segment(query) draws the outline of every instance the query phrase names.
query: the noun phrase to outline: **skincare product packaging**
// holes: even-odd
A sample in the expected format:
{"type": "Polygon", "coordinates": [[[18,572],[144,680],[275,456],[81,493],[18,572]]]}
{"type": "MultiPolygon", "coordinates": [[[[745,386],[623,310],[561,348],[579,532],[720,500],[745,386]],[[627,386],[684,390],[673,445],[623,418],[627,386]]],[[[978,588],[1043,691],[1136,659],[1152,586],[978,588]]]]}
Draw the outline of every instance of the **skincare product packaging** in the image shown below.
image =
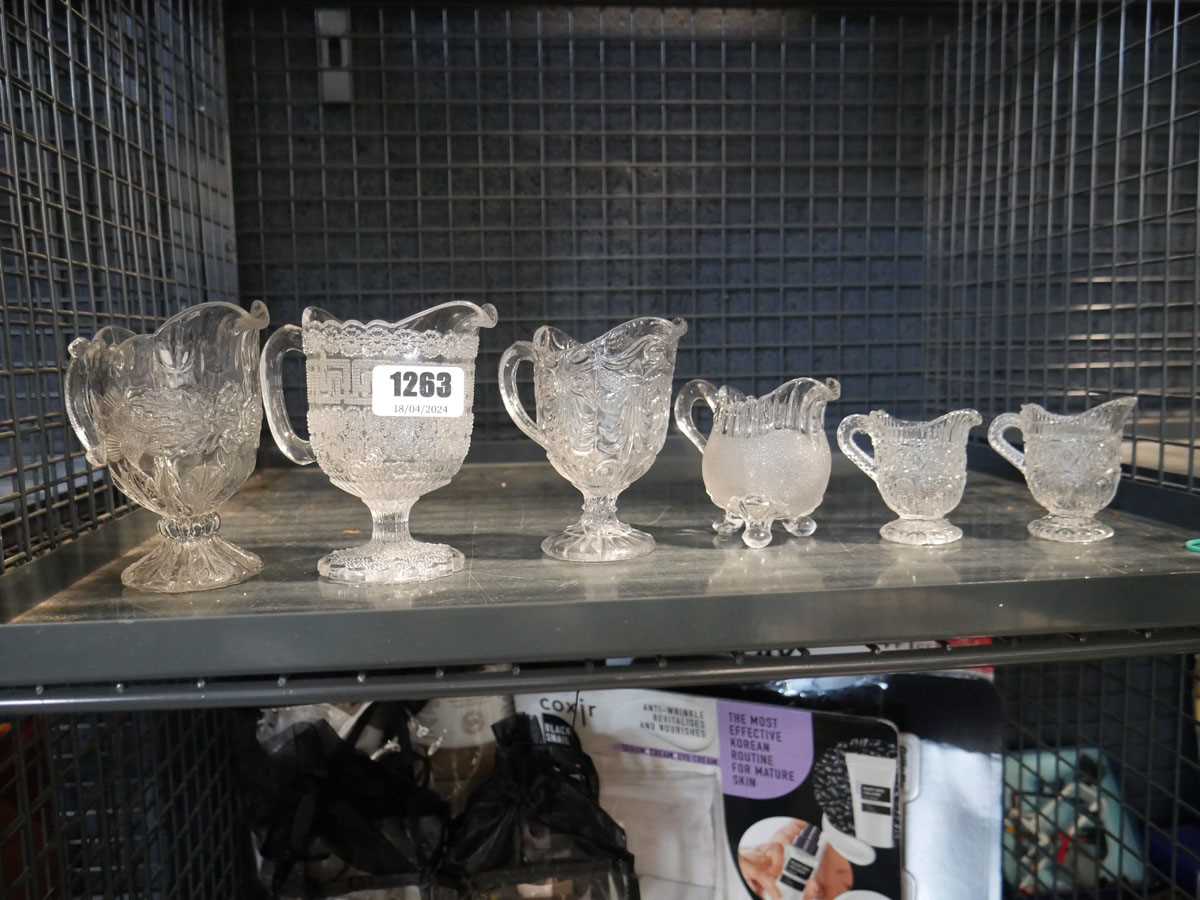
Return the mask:
{"type": "Polygon", "coordinates": [[[899,734],[887,720],[661,691],[618,690],[590,693],[525,694],[515,697],[516,710],[539,717],[547,734],[563,724],[572,726],[600,772],[601,806],[625,828],[629,849],[635,855],[644,900],[761,900],[779,898],[802,900],[806,891],[829,900],[840,897],[901,900],[902,866],[899,789],[899,734]]]}
{"type": "MultiPolygon", "coordinates": [[[[965,898],[972,900],[1002,900],[1001,855],[1005,808],[1001,796],[1004,777],[1004,707],[991,679],[975,675],[950,677],[936,673],[793,679],[769,685],[781,702],[807,709],[821,709],[886,719],[901,731],[901,812],[906,900],[965,898]]],[[[848,781],[852,767],[846,763],[847,754],[888,755],[888,747],[848,746],[818,764],[818,768],[844,769],[848,781]]],[[[845,851],[876,852],[873,846],[855,837],[854,845],[830,823],[822,832],[824,842],[837,841],[845,851]]],[[[864,837],[861,805],[873,805],[860,794],[859,804],[844,812],[850,827],[864,837]]],[[[1020,857],[1004,835],[1004,866],[1020,857]]]]}

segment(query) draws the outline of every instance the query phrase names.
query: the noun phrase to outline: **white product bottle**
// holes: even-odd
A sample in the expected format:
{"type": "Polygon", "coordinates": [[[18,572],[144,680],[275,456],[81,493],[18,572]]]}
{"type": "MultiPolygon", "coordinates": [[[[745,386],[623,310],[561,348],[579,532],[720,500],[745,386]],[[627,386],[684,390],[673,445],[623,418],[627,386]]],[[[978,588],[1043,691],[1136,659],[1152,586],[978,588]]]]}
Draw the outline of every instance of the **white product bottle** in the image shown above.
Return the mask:
{"type": "Polygon", "coordinates": [[[456,812],[460,809],[471,789],[493,771],[495,756],[495,740],[491,726],[513,714],[514,708],[511,695],[444,698],[430,700],[415,717],[418,728],[414,741],[430,758],[434,788],[448,799],[456,812]]]}
{"type": "Polygon", "coordinates": [[[845,757],[851,789],[855,834],[858,839],[874,847],[889,848],[894,845],[893,830],[893,820],[895,804],[897,759],[852,752],[845,752],[845,757]]]}
{"type": "Polygon", "coordinates": [[[806,886],[817,871],[824,846],[821,840],[821,830],[818,826],[809,824],[786,849],[783,871],[778,880],[778,888],[781,896],[787,900],[801,900],[806,886]]]}

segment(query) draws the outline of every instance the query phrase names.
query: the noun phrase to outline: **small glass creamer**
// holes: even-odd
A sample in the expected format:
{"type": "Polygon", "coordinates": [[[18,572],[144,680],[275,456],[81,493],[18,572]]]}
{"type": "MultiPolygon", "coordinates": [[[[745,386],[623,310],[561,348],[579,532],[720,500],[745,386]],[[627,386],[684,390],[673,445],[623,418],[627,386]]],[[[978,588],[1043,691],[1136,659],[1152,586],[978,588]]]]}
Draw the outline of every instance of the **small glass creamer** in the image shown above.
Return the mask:
{"type": "Polygon", "coordinates": [[[795,378],[758,399],[729,387],[717,388],[707,381],[693,380],[684,385],[676,399],[674,409],[677,428],[703,453],[702,472],[708,495],[726,514],[713,525],[717,533],[728,536],[743,528],[742,541],[756,550],[771,544],[773,522],[780,519],[787,530],[797,536],[810,536],[817,527],[810,514],[821,504],[831,475],[831,453],[824,427],[826,405],[840,396],[840,384],[834,379],[795,378]],[[692,416],[696,403],[705,402],[713,412],[713,430],[707,438],[699,431],[692,416]]]}
{"type": "Polygon", "coordinates": [[[1112,400],[1075,415],[1051,413],[1035,403],[1022,406],[1019,414],[1005,413],[993,419],[987,436],[993,448],[1024,474],[1034,499],[1049,511],[1048,515],[1030,522],[1027,527],[1031,534],[1044,539],[1071,543],[1087,543],[1109,538],[1114,534],[1111,527],[1095,519],[1095,515],[1109,505],[1115,496],[1121,476],[1121,441],[1124,427],[1136,406],[1136,398],[1127,397],[1112,400]],[[1004,434],[1009,428],[1021,430],[1025,440],[1024,453],[1009,443],[1004,434]]]}
{"type": "Polygon", "coordinates": [[[966,445],[970,430],[983,421],[975,409],[962,409],[949,412],[931,421],[910,421],[896,418],[881,410],[872,411],[869,415],[851,415],[841,422],[836,437],[843,453],[875,482],[885,503],[899,517],[880,528],[880,535],[886,540],[907,545],[938,545],[952,543],[962,538],[963,531],[945,518],[961,502],[967,479],[966,445]],[[871,437],[874,455],[868,455],[854,440],[859,432],[871,437]]]}

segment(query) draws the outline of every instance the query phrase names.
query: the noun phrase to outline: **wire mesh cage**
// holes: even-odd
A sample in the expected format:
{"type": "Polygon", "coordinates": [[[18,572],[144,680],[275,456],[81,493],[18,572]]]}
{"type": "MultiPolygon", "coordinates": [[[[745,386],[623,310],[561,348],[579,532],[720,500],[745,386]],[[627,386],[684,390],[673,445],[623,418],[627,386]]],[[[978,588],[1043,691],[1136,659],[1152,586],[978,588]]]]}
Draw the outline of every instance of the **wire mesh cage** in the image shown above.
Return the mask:
{"type": "Polygon", "coordinates": [[[1197,183],[1200,166],[1200,10],[1188,3],[1024,3],[969,4],[955,31],[935,50],[928,169],[930,292],[925,349],[933,405],[941,407],[972,405],[991,415],[1033,400],[1055,410],[1077,411],[1116,396],[1138,396],[1138,414],[1125,443],[1124,459],[1134,479],[1195,491],[1200,272],[1197,183]]]}
{"type": "Polygon", "coordinates": [[[0,9],[0,535],[0,569],[25,561],[126,508],[104,472],[90,468],[69,430],[61,391],[68,342],[111,325],[146,332],[183,307],[205,300],[237,300],[225,82],[222,6],[217,0],[68,4],[52,0],[19,0],[0,9]]]}
{"type": "Polygon", "coordinates": [[[1197,700],[1194,659],[1187,656],[1164,656],[1093,662],[1010,667],[997,672],[997,685],[1004,699],[1009,720],[1005,764],[1005,881],[1014,895],[1066,895],[1075,897],[1156,898],[1196,896],[1200,866],[1200,827],[1197,700]]]}
{"type": "MultiPolygon", "coordinates": [[[[494,375],[500,350],[550,320],[583,340],[636,315],[684,316],[692,329],[677,358],[677,380],[702,377],[761,393],[798,374],[838,375],[843,384],[842,412],[877,404],[915,414],[924,396],[922,338],[925,267],[925,180],[932,40],[951,23],[950,15],[853,15],[814,9],[524,6],[428,7],[358,3],[348,9],[350,103],[322,103],[314,13],[311,5],[245,4],[232,12],[229,24],[234,179],[249,188],[235,198],[243,294],[266,297],[278,320],[295,320],[309,303],[357,317],[394,319],[448,297],[484,297],[499,306],[500,322],[480,350],[475,434],[505,438],[519,435],[501,406],[494,375]]],[[[304,386],[298,378],[289,385],[299,408],[304,386]]]]}
{"type": "Polygon", "coordinates": [[[162,898],[242,897],[251,878],[248,827],[242,822],[234,761],[234,730],[247,720],[228,711],[27,718],[4,724],[0,745],[0,896],[25,900],[46,897],[162,898]]]}
{"type": "MultiPolygon", "coordinates": [[[[278,322],[296,321],[306,304],[361,318],[396,318],[455,295],[495,301],[502,320],[481,351],[475,425],[481,437],[516,437],[495,387],[498,352],[550,320],[586,339],[633,315],[684,315],[693,328],[678,357],[677,378],[704,377],[758,394],[797,374],[836,375],[844,390],[828,421],[878,405],[905,416],[971,405],[990,416],[1030,400],[1073,411],[1114,396],[1137,395],[1141,408],[1124,444],[1129,478],[1180,495],[1196,492],[1197,336],[1200,332],[1200,9],[1175,2],[975,2],[881,6],[480,4],[454,7],[359,3],[337,8],[335,35],[318,34],[317,4],[196,0],[15,0],[0,7],[0,568],[19,565],[125,509],[125,501],[68,435],[61,380],[68,341],[113,325],[144,332],[199,300],[265,298],[278,322]]],[[[1000,669],[996,678],[1009,706],[1005,868],[1013,894],[1148,898],[1200,895],[1185,879],[1199,858],[1189,832],[1200,825],[1193,660],[1168,657],[1000,669]]],[[[0,896],[228,897],[241,895],[247,863],[223,712],[27,718],[0,728],[0,896]]],[[[297,373],[288,386],[298,408],[304,386],[297,373]]]]}

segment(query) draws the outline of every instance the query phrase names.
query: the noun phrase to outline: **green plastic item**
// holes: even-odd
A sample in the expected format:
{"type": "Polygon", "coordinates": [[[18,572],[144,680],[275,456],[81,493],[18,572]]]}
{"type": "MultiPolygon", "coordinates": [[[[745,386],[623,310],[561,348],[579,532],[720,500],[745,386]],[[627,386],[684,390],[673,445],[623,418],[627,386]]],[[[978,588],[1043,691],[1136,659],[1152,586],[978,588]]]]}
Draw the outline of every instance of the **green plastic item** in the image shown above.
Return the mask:
{"type": "Polygon", "coordinates": [[[1200,538],[1196,538],[1187,541],[1184,546],[1189,552],[1196,553],[1200,553],[1200,538]]]}

